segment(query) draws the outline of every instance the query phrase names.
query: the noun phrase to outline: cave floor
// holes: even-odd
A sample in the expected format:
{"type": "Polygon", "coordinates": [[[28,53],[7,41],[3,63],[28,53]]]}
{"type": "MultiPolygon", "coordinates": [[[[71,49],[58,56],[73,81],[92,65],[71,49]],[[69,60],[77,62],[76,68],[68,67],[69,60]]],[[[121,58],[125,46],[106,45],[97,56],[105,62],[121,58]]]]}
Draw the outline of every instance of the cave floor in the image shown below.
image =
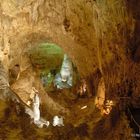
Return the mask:
{"type": "MultiPolygon", "coordinates": [[[[18,140],[19,138],[22,140],[26,139],[30,140],[34,139],[39,140],[78,140],[88,140],[92,139],[92,132],[94,127],[99,121],[102,117],[99,110],[96,109],[94,105],[94,98],[79,98],[75,100],[70,101],[72,100],[67,100],[67,104],[63,102],[63,104],[61,101],[61,105],[69,109],[70,112],[69,115],[63,116],[64,118],[64,126],[62,127],[53,127],[52,124],[52,117],[54,116],[48,117],[51,124],[48,128],[38,128],[33,124],[28,122],[31,120],[25,115],[18,116],[13,108],[11,111],[10,109],[9,118],[3,116],[7,115],[5,114],[1,114],[2,118],[0,122],[1,127],[0,131],[1,135],[2,133],[1,138],[5,137],[6,139],[7,140],[13,140],[11,139],[18,140]],[[80,109],[84,106],[88,106],[84,109],[80,109]]],[[[55,96],[55,99],[59,104],[59,100],[62,100],[62,98],[66,97],[60,93],[57,96],[53,95],[51,96],[55,96]]],[[[4,107],[0,109],[1,110],[0,112],[6,112],[7,108],[10,108],[6,106],[5,105],[5,110],[4,107]]],[[[3,101],[1,103],[6,105],[3,101]]]]}

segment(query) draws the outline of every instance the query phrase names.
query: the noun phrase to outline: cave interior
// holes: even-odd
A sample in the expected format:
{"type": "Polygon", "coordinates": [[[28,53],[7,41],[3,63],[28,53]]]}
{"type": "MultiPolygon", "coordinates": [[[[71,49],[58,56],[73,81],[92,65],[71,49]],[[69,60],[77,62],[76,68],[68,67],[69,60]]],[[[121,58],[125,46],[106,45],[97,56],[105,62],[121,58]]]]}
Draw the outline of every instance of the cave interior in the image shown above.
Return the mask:
{"type": "Polygon", "coordinates": [[[68,0],[0,0],[0,140],[133,140],[140,139],[140,38],[140,0],[78,0],[74,1],[68,0]]]}

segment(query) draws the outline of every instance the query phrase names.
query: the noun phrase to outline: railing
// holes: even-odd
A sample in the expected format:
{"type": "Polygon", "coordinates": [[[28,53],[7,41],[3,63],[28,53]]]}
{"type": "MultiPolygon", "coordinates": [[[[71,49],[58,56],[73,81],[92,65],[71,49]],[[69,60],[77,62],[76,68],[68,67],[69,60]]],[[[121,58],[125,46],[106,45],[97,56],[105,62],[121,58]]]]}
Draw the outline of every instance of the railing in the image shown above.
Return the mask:
{"type": "Polygon", "coordinates": [[[120,104],[121,110],[124,111],[126,110],[126,108],[130,103],[131,98],[126,96],[127,97],[120,97],[119,96],[118,101],[120,104]]]}
{"type": "Polygon", "coordinates": [[[140,135],[140,125],[135,119],[130,109],[130,106],[129,108],[131,98],[129,97],[120,97],[119,100],[124,100],[121,102],[123,106],[124,111],[125,110],[127,110],[127,115],[130,120],[130,122],[133,126],[133,130],[134,128],[136,132],[137,130],[140,135]]]}
{"type": "MultiPolygon", "coordinates": [[[[127,97],[119,97],[118,100],[120,101],[121,100],[120,104],[121,102],[121,108],[124,110],[122,111],[127,110],[127,114],[130,120],[133,125],[133,127],[137,132],[138,130],[139,135],[140,133],[140,124],[138,124],[138,123],[135,119],[129,107],[131,98],[126,96],[127,97]]],[[[98,97],[98,101],[99,99],[106,100],[104,98],[98,97]]]]}
{"type": "Polygon", "coordinates": [[[129,107],[127,107],[127,112],[129,116],[131,123],[133,123],[133,126],[134,124],[136,129],[137,127],[137,129],[140,134],[140,126],[135,119],[129,107]]]}

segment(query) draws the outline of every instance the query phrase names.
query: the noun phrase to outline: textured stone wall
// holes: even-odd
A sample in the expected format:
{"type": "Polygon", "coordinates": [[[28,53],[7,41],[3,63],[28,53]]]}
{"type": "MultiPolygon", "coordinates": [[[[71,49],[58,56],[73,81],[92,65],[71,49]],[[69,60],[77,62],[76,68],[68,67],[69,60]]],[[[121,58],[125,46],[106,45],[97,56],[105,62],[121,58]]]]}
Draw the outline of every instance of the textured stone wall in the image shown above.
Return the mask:
{"type": "MultiPolygon", "coordinates": [[[[98,0],[94,1],[88,0],[78,0],[74,1],[70,0],[23,0],[0,0],[0,45],[1,49],[0,53],[4,62],[4,66],[8,69],[22,60],[21,55],[29,46],[35,45],[41,42],[53,42],[61,46],[71,58],[76,65],[81,76],[87,77],[90,82],[90,85],[93,86],[94,76],[99,69],[105,80],[106,88],[107,95],[113,96],[117,90],[117,85],[125,88],[125,83],[128,87],[126,80],[134,82],[138,85],[137,78],[133,76],[137,72],[139,68],[138,64],[134,64],[134,63],[131,57],[134,44],[134,41],[131,42],[131,46],[129,42],[133,37],[135,33],[136,21],[135,14],[133,6],[129,6],[134,3],[130,1],[126,2],[123,0],[112,0],[108,1],[104,0],[98,0]],[[132,72],[128,71],[131,67],[132,72]]],[[[137,88],[138,92],[140,90],[137,88]]]]}
{"type": "MultiPolygon", "coordinates": [[[[30,46],[34,46],[41,42],[52,42],[57,44],[63,48],[65,52],[69,55],[74,63],[77,67],[80,74],[87,79],[88,87],[91,93],[96,94],[97,82],[102,75],[104,79],[106,91],[106,97],[115,100],[120,96],[127,96],[129,93],[136,105],[137,103],[140,91],[140,65],[138,61],[139,59],[139,0],[64,0],[0,0],[0,59],[6,70],[7,70],[17,64],[23,64],[24,55],[30,46]]],[[[54,104],[54,108],[57,108],[57,104],[54,104]]],[[[25,68],[28,63],[22,66],[25,68]]],[[[109,120],[116,117],[112,116],[109,120]]],[[[51,103],[54,101],[48,99],[51,103]]],[[[100,131],[96,130],[100,133],[100,131]]]]}
{"type": "Polygon", "coordinates": [[[115,55],[121,51],[119,50],[126,51],[121,47],[125,47],[126,35],[126,31],[128,36],[130,35],[132,28],[132,21],[127,12],[125,3],[121,0],[116,1],[112,0],[108,2],[99,0],[95,1],[79,0],[75,1],[67,0],[47,0],[49,1],[42,0],[18,1],[5,0],[1,0],[0,12],[1,14],[1,23],[0,27],[1,33],[1,47],[9,56],[8,60],[9,64],[13,64],[18,59],[19,61],[19,56],[23,49],[35,43],[42,41],[47,41],[54,42],[60,45],[70,56],[76,64],[79,70],[83,75],[87,75],[94,72],[98,67],[102,72],[104,67],[114,61],[115,55]]]}

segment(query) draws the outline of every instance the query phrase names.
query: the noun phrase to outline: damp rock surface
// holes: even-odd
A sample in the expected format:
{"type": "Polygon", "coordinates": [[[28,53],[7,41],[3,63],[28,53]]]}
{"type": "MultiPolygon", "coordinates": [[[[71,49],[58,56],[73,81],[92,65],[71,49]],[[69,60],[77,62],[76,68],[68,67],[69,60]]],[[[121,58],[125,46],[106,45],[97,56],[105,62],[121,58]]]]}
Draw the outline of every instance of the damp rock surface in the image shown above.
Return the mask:
{"type": "MultiPolygon", "coordinates": [[[[0,66],[0,82],[1,100],[8,98],[8,101],[0,101],[0,119],[0,139],[10,140],[15,139],[27,140],[37,139],[66,140],[90,140],[94,139],[101,140],[133,139],[133,137],[129,137],[131,130],[128,124],[127,118],[121,111],[125,108],[128,102],[136,107],[140,107],[139,103],[140,83],[140,56],[139,50],[140,42],[139,38],[140,30],[140,23],[139,0],[131,0],[127,1],[121,0],[75,0],[77,1],[68,0],[0,0],[0,60],[2,68],[0,66]],[[61,60],[54,58],[55,62],[53,64],[47,56],[41,59],[35,51],[35,47],[44,42],[57,44],[69,56],[73,63],[77,68],[79,80],[77,84],[69,90],[54,90],[52,86],[52,91],[47,93],[40,80],[38,67],[44,67],[47,58],[46,67],[53,67],[56,63],[59,64],[61,60]],[[30,117],[23,111],[19,116],[16,112],[16,107],[15,98],[25,107],[30,97],[32,87],[34,87],[39,91],[39,95],[41,99],[41,114],[51,121],[54,115],[64,115],[64,120],[65,126],[61,128],[54,128],[51,126],[48,128],[38,129],[34,124],[30,124],[30,117]],[[116,105],[109,116],[101,116],[100,111],[95,106],[95,100],[97,96],[99,80],[103,77],[105,85],[105,99],[114,101],[116,105]],[[83,78],[86,82],[86,91],[84,97],[77,93],[83,78]],[[120,97],[128,97],[131,99],[120,102],[120,97]],[[87,108],[81,110],[82,106],[87,106],[87,108]],[[31,48],[33,48],[32,54],[29,54],[31,48]],[[10,97],[14,103],[9,102],[10,97]],[[30,63],[34,60],[38,63],[30,63]],[[11,88],[15,93],[10,92],[11,88]],[[112,125],[114,121],[116,125],[112,125]]],[[[40,53],[44,56],[44,50],[40,53]]]]}

